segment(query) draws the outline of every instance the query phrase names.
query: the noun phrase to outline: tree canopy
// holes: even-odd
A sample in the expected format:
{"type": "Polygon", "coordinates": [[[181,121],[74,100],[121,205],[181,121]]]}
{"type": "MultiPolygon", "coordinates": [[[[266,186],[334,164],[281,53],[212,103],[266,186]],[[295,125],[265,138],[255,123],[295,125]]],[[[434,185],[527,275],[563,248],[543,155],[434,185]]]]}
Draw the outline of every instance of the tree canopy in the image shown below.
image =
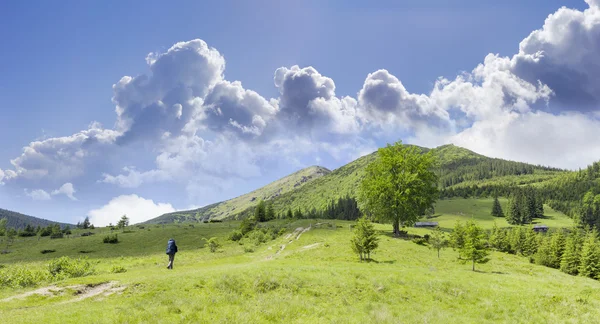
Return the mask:
{"type": "Polygon", "coordinates": [[[361,182],[359,188],[358,196],[361,209],[382,221],[391,221],[393,225],[393,232],[397,237],[400,233],[400,227],[413,225],[427,209],[432,207],[438,194],[437,183],[437,176],[433,169],[436,163],[435,156],[430,152],[422,154],[419,149],[413,146],[404,146],[400,141],[392,145],[388,144],[385,148],[379,148],[377,158],[366,167],[365,176],[361,182]]]}

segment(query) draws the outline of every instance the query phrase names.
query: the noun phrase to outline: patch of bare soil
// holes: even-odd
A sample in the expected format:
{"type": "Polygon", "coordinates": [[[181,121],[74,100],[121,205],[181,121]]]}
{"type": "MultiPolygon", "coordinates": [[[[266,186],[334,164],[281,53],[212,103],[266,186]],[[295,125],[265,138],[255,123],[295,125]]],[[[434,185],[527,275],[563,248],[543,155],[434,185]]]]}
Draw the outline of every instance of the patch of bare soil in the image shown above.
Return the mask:
{"type": "Polygon", "coordinates": [[[97,284],[79,285],[63,287],[59,287],[54,285],[42,288],[36,290],[13,296],[0,300],[0,302],[7,302],[16,299],[23,299],[33,295],[39,295],[53,297],[64,295],[66,290],[74,290],[76,298],[63,302],[66,303],[77,302],[85,299],[97,296],[108,296],[117,293],[122,293],[126,288],[126,286],[118,286],[118,282],[114,281],[97,284]]]}

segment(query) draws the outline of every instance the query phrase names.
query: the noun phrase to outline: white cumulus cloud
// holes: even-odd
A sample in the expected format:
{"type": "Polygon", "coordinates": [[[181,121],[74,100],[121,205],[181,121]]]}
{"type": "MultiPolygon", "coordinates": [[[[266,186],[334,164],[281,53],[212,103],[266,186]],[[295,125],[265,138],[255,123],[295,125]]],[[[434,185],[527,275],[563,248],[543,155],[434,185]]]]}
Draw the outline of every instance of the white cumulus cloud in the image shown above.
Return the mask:
{"type": "Polygon", "coordinates": [[[66,195],[69,199],[76,201],[78,199],[73,195],[76,191],[72,183],[64,183],[59,189],[52,191],[52,195],[57,195],[62,194],[66,195]]]}
{"type": "Polygon", "coordinates": [[[127,215],[131,224],[139,223],[159,216],[163,214],[177,211],[171,204],[163,203],[156,203],[152,200],[143,198],[133,194],[131,195],[122,195],[114,198],[105,205],[97,209],[90,210],[87,214],[94,225],[99,226],[107,226],[109,223],[116,224],[123,215],[127,215]]]}
{"type": "Polygon", "coordinates": [[[36,189],[32,191],[30,191],[26,189],[24,189],[24,191],[26,195],[34,200],[39,201],[44,201],[51,200],[51,197],[49,193],[44,190],[40,189],[36,189]]]}

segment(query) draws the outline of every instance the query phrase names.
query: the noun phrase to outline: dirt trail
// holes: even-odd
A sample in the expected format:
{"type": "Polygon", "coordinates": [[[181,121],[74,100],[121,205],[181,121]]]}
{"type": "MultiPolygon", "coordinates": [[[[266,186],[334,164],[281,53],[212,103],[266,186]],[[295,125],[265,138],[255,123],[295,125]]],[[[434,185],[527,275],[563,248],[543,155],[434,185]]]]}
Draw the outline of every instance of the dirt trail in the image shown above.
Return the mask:
{"type": "Polygon", "coordinates": [[[279,249],[274,255],[270,255],[266,257],[266,260],[270,260],[281,253],[286,247],[288,245],[294,242],[294,240],[298,240],[302,234],[310,230],[311,226],[305,228],[301,227],[296,228],[293,233],[290,233],[285,236],[285,240],[289,242],[286,243],[281,245],[279,249]]]}
{"type": "Polygon", "coordinates": [[[0,300],[0,302],[7,302],[16,299],[23,299],[33,295],[39,295],[53,297],[64,295],[67,289],[74,290],[76,298],[64,302],[61,304],[80,301],[89,298],[100,295],[107,296],[117,293],[121,293],[128,287],[124,286],[118,286],[118,282],[114,281],[103,283],[93,285],[80,285],[60,287],[54,285],[41,288],[36,290],[13,296],[0,300]]]}

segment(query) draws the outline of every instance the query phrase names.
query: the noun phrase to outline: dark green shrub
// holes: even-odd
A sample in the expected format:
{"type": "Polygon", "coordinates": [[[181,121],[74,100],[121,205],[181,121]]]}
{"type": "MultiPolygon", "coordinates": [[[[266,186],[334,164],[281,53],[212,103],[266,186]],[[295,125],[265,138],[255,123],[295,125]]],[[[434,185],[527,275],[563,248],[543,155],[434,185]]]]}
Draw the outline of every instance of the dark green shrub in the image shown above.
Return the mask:
{"type": "Polygon", "coordinates": [[[111,269],[111,272],[114,273],[124,273],[128,270],[125,267],[121,266],[114,265],[111,269]]]}
{"type": "Polygon", "coordinates": [[[92,266],[90,262],[86,259],[72,259],[66,256],[57,259],[51,260],[47,267],[49,273],[53,278],[60,279],[77,277],[81,277],[89,275],[94,274],[95,271],[92,266]]]}
{"type": "Polygon", "coordinates": [[[235,230],[231,232],[229,236],[229,240],[233,241],[237,241],[241,240],[243,236],[240,230],[235,230]]]}
{"type": "Polygon", "coordinates": [[[64,238],[64,234],[62,233],[55,233],[50,235],[50,239],[53,239],[64,238]]]}
{"type": "Polygon", "coordinates": [[[222,221],[223,220],[215,219],[210,219],[209,222],[212,223],[221,223],[222,221]]]}
{"type": "Polygon", "coordinates": [[[108,235],[103,238],[103,243],[114,244],[118,243],[119,241],[117,235],[118,234],[111,234],[113,235],[108,235]]]}
{"type": "Polygon", "coordinates": [[[57,250],[49,249],[43,249],[45,250],[41,250],[42,255],[43,254],[52,253],[56,251],[57,250]]]}

